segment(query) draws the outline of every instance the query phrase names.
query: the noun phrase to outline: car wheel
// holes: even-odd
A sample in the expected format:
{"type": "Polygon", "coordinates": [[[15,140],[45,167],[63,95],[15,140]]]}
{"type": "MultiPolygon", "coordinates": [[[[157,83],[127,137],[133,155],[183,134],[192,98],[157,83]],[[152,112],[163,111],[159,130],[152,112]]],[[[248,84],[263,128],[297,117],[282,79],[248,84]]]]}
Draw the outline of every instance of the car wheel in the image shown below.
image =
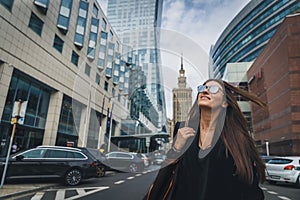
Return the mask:
{"type": "Polygon", "coordinates": [[[300,176],[298,176],[296,183],[296,187],[300,188],[300,176]]]}
{"type": "Polygon", "coordinates": [[[136,173],[138,169],[138,168],[137,164],[133,163],[132,162],[129,166],[129,172],[134,173],[136,173]]]}
{"type": "Polygon", "coordinates": [[[100,177],[104,177],[106,173],[105,167],[103,166],[98,166],[97,169],[97,176],[100,177]]]}
{"type": "Polygon", "coordinates": [[[68,171],[65,176],[65,183],[68,185],[73,186],[77,185],[81,182],[82,178],[82,172],[80,170],[76,169],[72,169],[68,171]]]}

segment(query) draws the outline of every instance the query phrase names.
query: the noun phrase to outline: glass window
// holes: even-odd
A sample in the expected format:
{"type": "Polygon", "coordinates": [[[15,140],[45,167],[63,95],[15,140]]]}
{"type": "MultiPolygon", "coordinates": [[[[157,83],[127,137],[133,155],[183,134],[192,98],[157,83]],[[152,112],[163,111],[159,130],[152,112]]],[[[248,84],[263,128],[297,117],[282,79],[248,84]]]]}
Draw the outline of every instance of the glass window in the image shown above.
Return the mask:
{"type": "Polygon", "coordinates": [[[39,100],[40,90],[37,86],[33,85],[31,85],[30,90],[30,94],[29,96],[27,105],[26,114],[31,115],[35,115],[37,110],[37,103],[39,100]]]}
{"type": "Polygon", "coordinates": [[[61,133],[71,135],[78,136],[78,131],[79,129],[82,109],[82,105],[73,99],[67,96],[63,96],[63,101],[61,109],[60,119],[59,123],[58,132],[61,133]]]}
{"type": "Polygon", "coordinates": [[[57,150],[49,150],[48,153],[47,158],[67,158],[67,151],[57,150]]]}
{"type": "Polygon", "coordinates": [[[84,155],[78,152],[74,152],[74,156],[75,158],[84,159],[86,158],[84,155]]]}
{"type": "Polygon", "coordinates": [[[56,35],[55,36],[53,46],[56,50],[57,49],[60,53],[62,53],[64,42],[63,40],[56,35]]]}
{"type": "Polygon", "coordinates": [[[36,33],[41,36],[43,25],[43,21],[40,19],[32,12],[31,15],[29,23],[28,27],[29,25],[29,29],[30,28],[36,33]]]}
{"type": "Polygon", "coordinates": [[[103,17],[102,19],[102,30],[106,31],[104,30],[106,30],[107,23],[105,19],[103,17]]]}
{"type": "Polygon", "coordinates": [[[90,76],[91,66],[90,66],[87,64],[86,63],[85,70],[85,74],[88,76],[90,76]]]}
{"type": "Polygon", "coordinates": [[[101,58],[100,59],[99,57],[98,62],[97,64],[100,69],[103,69],[104,68],[105,60],[101,58]]]}
{"type": "Polygon", "coordinates": [[[61,0],[61,4],[58,18],[57,27],[61,29],[64,34],[66,34],[68,30],[70,18],[72,7],[72,0],[61,0]]]}
{"type": "Polygon", "coordinates": [[[100,123],[100,113],[92,109],[90,117],[89,127],[88,136],[87,147],[96,148],[97,148],[97,144],[99,136],[99,132],[100,126],[99,121],[100,123]]]}
{"type": "Polygon", "coordinates": [[[99,10],[97,6],[96,5],[95,3],[93,6],[93,13],[97,18],[98,14],[98,10],[99,10]]]}
{"type": "Polygon", "coordinates": [[[77,54],[73,51],[72,52],[71,62],[75,65],[78,66],[79,59],[79,55],[77,54]]]}
{"type": "Polygon", "coordinates": [[[112,68],[109,68],[107,65],[106,72],[106,76],[108,77],[112,77],[112,68]]]}
{"type": "Polygon", "coordinates": [[[6,8],[11,11],[14,1],[15,0],[0,0],[0,4],[4,6],[6,8]]]}
{"type": "Polygon", "coordinates": [[[21,78],[18,82],[17,91],[16,100],[20,100],[19,99],[23,101],[27,100],[28,96],[28,91],[30,86],[28,81],[26,81],[22,79],[21,78]]]}
{"type": "Polygon", "coordinates": [[[93,59],[95,58],[95,48],[89,47],[88,48],[87,54],[88,58],[93,59]]]}
{"type": "Polygon", "coordinates": [[[100,76],[97,72],[96,75],[95,82],[98,84],[96,85],[100,85],[100,76]]]}
{"type": "Polygon", "coordinates": [[[88,9],[88,2],[81,0],[80,3],[80,5],[78,13],[77,23],[75,36],[74,41],[75,45],[82,47],[84,42],[84,38],[86,25],[88,9]]]}
{"type": "Polygon", "coordinates": [[[35,126],[40,128],[45,127],[47,114],[49,102],[50,100],[50,93],[43,91],[41,91],[41,92],[38,105],[38,110],[37,115],[36,122],[35,126]]]}
{"type": "Polygon", "coordinates": [[[108,91],[108,82],[106,80],[104,86],[105,91],[108,91]]]}
{"type": "Polygon", "coordinates": [[[14,74],[11,80],[4,109],[4,114],[3,112],[2,120],[6,121],[10,121],[11,116],[14,102],[20,100],[23,102],[27,100],[27,106],[24,124],[35,127],[44,128],[46,120],[49,102],[50,97],[50,93],[48,89],[45,89],[40,83],[31,81],[30,78],[21,76],[16,74],[14,74]]]}
{"type": "Polygon", "coordinates": [[[105,32],[101,31],[101,38],[106,39],[107,39],[108,34],[106,33],[108,32],[105,32]]]}
{"type": "Polygon", "coordinates": [[[91,25],[89,40],[88,46],[87,55],[89,58],[94,59],[95,57],[95,52],[97,41],[97,35],[98,37],[97,33],[98,33],[99,20],[93,17],[92,16],[91,25]]]}
{"type": "Polygon", "coordinates": [[[114,35],[112,31],[113,30],[110,30],[109,35],[109,40],[112,41],[113,41],[113,35],[114,35]]]}
{"type": "Polygon", "coordinates": [[[25,159],[26,158],[43,158],[47,150],[45,149],[33,149],[35,150],[28,151],[20,155],[23,155],[25,159]]]}
{"type": "Polygon", "coordinates": [[[289,159],[287,159],[281,158],[283,159],[279,158],[275,158],[270,160],[269,159],[268,164],[282,164],[282,165],[291,163],[293,161],[289,159]]]}

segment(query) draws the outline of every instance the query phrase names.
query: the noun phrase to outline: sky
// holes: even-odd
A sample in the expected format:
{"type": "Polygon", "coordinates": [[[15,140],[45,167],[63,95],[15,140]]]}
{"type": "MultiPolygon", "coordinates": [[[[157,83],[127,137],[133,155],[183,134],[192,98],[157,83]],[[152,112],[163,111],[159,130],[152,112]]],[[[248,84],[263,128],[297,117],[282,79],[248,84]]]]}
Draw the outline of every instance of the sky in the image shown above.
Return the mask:
{"type": "MultiPolygon", "coordinates": [[[[172,89],[177,86],[177,79],[179,75],[181,56],[183,57],[183,64],[186,74],[188,87],[193,88],[193,102],[196,96],[196,87],[204,82],[208,77],[208,73],[209,51],[212,45],[216,42],[218,38],[229,23],[250,0],[164,0],[162,17],[161,36],[161,43],[160,45],[162,61],[163,85],[165,91],[167,112],[168,118],[172,118],[172,89]]],[[[106,14],[107,4],[107,0],[98,0],[103,10],[106,14]]]]}

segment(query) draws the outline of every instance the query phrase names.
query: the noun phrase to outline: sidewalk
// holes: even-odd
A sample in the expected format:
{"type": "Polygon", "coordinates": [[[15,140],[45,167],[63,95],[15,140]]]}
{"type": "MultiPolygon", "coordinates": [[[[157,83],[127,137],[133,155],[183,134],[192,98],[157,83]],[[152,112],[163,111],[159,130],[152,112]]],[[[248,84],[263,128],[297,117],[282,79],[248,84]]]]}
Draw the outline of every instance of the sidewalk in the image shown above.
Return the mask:
{"type": "Polygon", "coordinates": [[[10,198],[11,197],[15,196],[32,192],[37,191],[43,189],[49,188],[58,185],[55,183],[31,183],[27,184],[23,183],[17,184],[19,183],[7,183],[9,184],[4,184],[2,188],[0,190],[0,199],[10,198]]]}

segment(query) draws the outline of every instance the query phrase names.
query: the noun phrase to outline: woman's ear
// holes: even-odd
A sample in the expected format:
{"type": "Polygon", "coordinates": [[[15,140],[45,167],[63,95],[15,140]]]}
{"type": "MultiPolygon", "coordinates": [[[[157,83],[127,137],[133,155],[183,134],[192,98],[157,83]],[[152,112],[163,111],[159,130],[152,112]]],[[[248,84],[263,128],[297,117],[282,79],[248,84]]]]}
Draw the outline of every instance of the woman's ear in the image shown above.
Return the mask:
{"type": "Polygon", "coordinates": [[[222,104],[223,109],[224,108],[227,108],[228,106],[228,104],[225,100],[222,104]]]}

